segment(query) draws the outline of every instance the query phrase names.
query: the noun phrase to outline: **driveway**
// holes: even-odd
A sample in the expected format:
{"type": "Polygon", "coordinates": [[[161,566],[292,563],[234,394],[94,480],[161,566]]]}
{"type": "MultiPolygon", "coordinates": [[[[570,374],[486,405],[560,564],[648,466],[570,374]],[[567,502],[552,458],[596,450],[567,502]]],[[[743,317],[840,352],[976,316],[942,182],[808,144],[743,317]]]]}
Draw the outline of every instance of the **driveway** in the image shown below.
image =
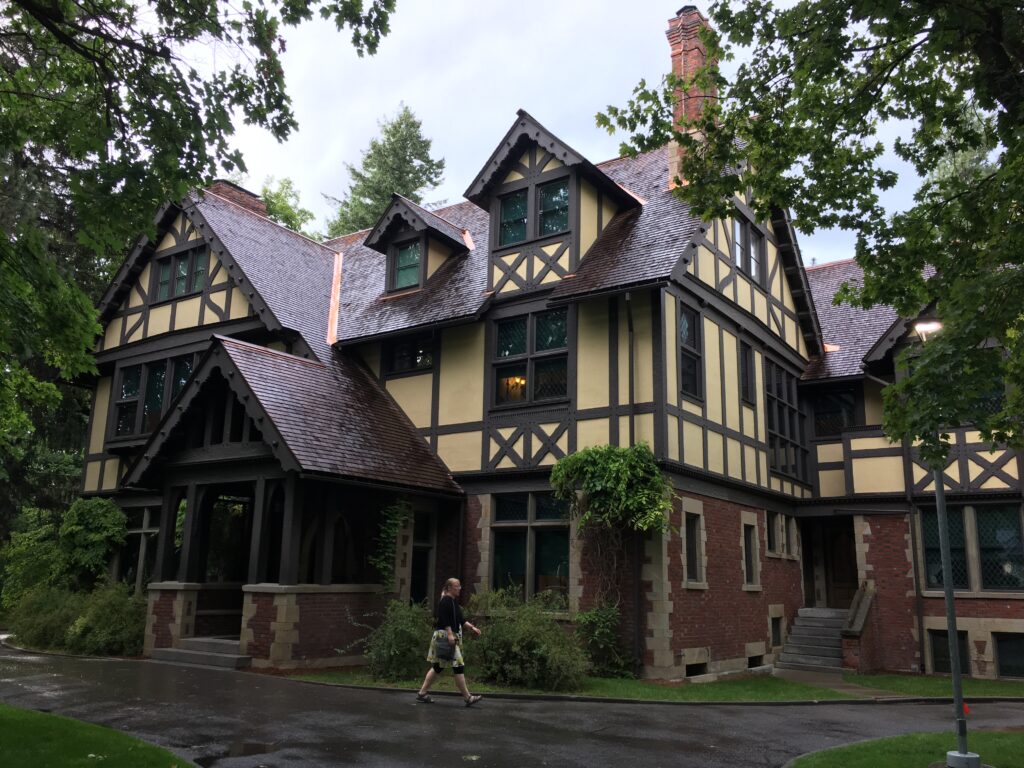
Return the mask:
{"type": "MultiPolygon", "coordinates": [[[[0,701],[19,707],[47,711],[122,730],[165,747],[205,767],[308,766],[450,766],[460,764],[492,768],[520,768],[524,765],[594,768],[602,766],[685,767],[780,766],[798,754],[863,739],[917,731],[950,730],[953,708],[947,704],[845,704],[766,706],[706,705],[666,705],[487,699],[473,709],[463,708],[461,700],[438,695],[432,705],[416,705],[412,693],[358,690],[296,682],[267,675],[205,669],[146,661],[97,660],[25,654],[0,648],[0,701]]],[[[971,727],[1024,727],[1024,702],[972,704],[971,727]]]]}

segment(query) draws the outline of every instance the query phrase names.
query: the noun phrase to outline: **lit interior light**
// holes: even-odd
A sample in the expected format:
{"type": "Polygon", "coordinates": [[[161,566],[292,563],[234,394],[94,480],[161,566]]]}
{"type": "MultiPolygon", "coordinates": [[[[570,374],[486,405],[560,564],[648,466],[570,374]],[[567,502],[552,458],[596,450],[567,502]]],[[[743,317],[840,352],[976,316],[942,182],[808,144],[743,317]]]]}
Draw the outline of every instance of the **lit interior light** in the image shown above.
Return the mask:
{"type": "Polygon", "coordinates": [[[929,338],[942,329],[942,322],[933,319],[931,320],[923,320],[916,323],[914,327],[917,334],[921,337],[922,341],[927,341],[929,338]]]}

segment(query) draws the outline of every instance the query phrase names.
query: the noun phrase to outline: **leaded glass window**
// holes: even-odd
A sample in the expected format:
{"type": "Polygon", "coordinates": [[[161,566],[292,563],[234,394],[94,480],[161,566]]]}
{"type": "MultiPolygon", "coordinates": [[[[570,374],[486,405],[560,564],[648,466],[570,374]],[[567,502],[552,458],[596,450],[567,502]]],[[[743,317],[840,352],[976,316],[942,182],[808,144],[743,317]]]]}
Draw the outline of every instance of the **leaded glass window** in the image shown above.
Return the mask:
{"type": "Polygon", "coordinates": [[[205,285],[209,255],[209,249],[204,245],[181,253],[158,260],[155,264],[155,301],[160,301],[202,291],[205,285]]]}
{"type": "Polygon", "coordinates": [[[1017,590],[1024,589],[1024,542],[1022,538],[1021,513],[1019,505],[975,506],[982,585],[982,589],[1017,590]]]}
{"type": "Polygon", "coordinates": [[[420,240],[398,245],[394,257],[393,280],[393,289],[397,290],[419,285],[421,270],[421,253],[420,240]]]}
{"type": "Polygon", "coordinates": [[[188,284],[189,264],[188,253],[180,256],[175,257],[173,262],[174,270],[174,296],[179,296],[188,292],[188,284]]]}
{"type": "Polygon", "coordinates": [[[503,246],[525,241],[527,237],[528,203],[528,189],[523,189],[501,197],[499,207],[499,222],[498,245],[503,246]]]}
{"type": "Polygon", "coordinates": [[[172,400],[177,397],[191,374],[193,355],[189,354],[177,357],[128,366],[121,368],[119,386],[115,394],[114,413],[114,436],[127,437],[151,432],[157,425],[172,400]]]}
{"type": "MultiPolygon", "coordinates": [[[[929,630],[928,634],[931,642],[932,658],[932,672],[939,674],[951,674],[951,659],[948,630],[929,630]]],[[[966,675],[970,675],[970,659],[968,654],[967,631],[957,631],[957,644],[961,670],[966,675]]]]}
{"type": "Polygon", "coordinates": [[[434,342],[432,336],[428,334],[423,334],[411,338],[394,341],[386,348],[385,367],[387,374],[404,373],[429,370],[433,365],[433,356],[434,342]]]}
{"type": "Polygon", "coordinates": [[[732,243],[732,259],[737,268],[746,273],[755,283],[759,284],[763,283],[764,267],[766,255],[764,234],[755,224],[737,212],[733,218],[732,243]]]}
{"type": "Polygon", "coordinates": [[[998,672],[999,677],[1019,677],[1024,678],[1024,634],[994,634],[998,672]]]}
{"type": "MultiPolygon", "coordinates": [[[[927,588],[939,589],[943,588],[943,581],[938,521],[938,515],[934,508],[921,510],[922,535],[924,554],[925,584],[927,588]]],[[[951,556],[951,572],[954,589],[967,589],[969,585],[969,577],[965,539],[964,515],[961,507],[947,506],[947,518],[951,556]]]]}
{"type": "Polygon", "coordinates": [[[567,310],[565,308],[499,321],[496,325],[495,360],[502,364],[494,366],[495,380],[495,405],[506,405],[564,398],[568,396],[567,354],[568,340],[567,310]]]}
{"type": "Polygon", "coordinates": [[[191,374],[193,366],[193,359],[192,355],[188,355],[172,359],[173,371],[171,401],[178,396],[187,382],[191,374]]]}
{"type": "Polygon", "coordinates": [[[700,316],[697,312],[686,306],[681,304],[680,309],[678,334],[680,347],[680,389],[683,394],[697,398],[702,397],[702,374],[699,323],[700,316]]]}
{"type": "Polygon", "coordinates": [[[157,265],[158,278],[156,296],[157,301],[162,301],[170,298],[171,261],[169,259],[161,262],[157,265]]]}
{"type": "Polygon", "coordinates": [[[806,446],[805,415],[801,410],[797,399],[796,376],[783,368],[778,364],[766,358],[764,366],[766,419],[768,438],[769,465],[772,471],[806,481],[808,475],[808,450],[806,446]]]}
{"type": "Polygon", "coordinates": [[[514,588],[525,598],[543,592],[552,592],[567,600],[569,577],[569,542],[568,505],[547,493],[494,494],[492,533],[493,546],[492,587],[497,588],[514,588]]]}
{"type": "Polygon", "coordinates": [[[121,379],[115,411],[115,435],[120,436],[133,434],[136,429],[136,420],[141,383],[142,365],[133,365],[121,369],[121,379]]]}
{"type": "Polygon", "coordinates": [[[686,512],[685,518],[686,581],[697,582],[703,582],[704,565],[702,558],[703,549],[701,539],[701,514],[686,512]]]}
{"type": "Polygon", "coordinates": [[[542,237],[548,235],[560,233],[568,229],[569,188],[568,179],[564,179],[559,181],[542,186],[538,188],[539,209],[538,236],[542,237]]]}
{"type": "Polygon", "coordinates": [[[164,398],[165,380],[167,369],[167,364],[155,364],[147,367],[146,387],[143,408],[143,422],[142,431],[149,432],[153,430],[159,422],[161,417],[164,398]]]}

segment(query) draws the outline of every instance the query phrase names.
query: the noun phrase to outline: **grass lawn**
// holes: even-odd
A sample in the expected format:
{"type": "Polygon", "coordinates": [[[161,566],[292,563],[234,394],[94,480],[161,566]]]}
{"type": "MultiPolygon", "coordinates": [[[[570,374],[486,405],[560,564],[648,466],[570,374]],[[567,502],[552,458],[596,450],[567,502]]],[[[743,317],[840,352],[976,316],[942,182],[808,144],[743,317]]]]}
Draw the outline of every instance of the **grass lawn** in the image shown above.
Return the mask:
{"type": "Polygon", "coordinates": [[[111,768],[181,768],[192,764],[161,749],[114,730],[58,716],[20,709],[0,704],[0,761],[5,768],[76,768],[85,766],[111,768]]]}
{"type": "MultiPolygon", "coordinates": [[[[697,684],[672,684],[626,679],[587,678],[582,689],[566,693],[583,696],[653,701],[699,701],[706,702],[819,700],[852,698],[839,692],[815,686],[791,682],[768,676],[756,676],[697,684]]],[[[418,689],[422,678],[386,683],[373,680],[364,669],[349,669],[299,673],[295,678],[319,682],[376,687],[418,689]]],[[[470,674],[468,678],[470,689],[475,693],[519,693],[544,694],[549,692],[497,686],[474,680],[470,674]]],[[[431,689],[438,692],[455,690],[453,678],[448,673],[431,689]]]]}
{"type": "MultiPolygon", "coordinates": [[[[925,768],[933,763],[940,762],[944,765],[946,752],[956,748],[956,736],[951,732],[940,734],[914,734],[883,739],[829,750],[802,758],[794,764],[794,768],[925,768]]],[[[984,731],[971,731],[969,735],[968,748],[981,756],[983,764],[1001,768],[1024,768],[1024,732],[984,731]]]]}
{"type": "MultiPolygon", "coordinates": [[[[950,677],[939,676],[883,674],[873,675],[860,675],[846,672],[843,679],[847,682],[868,687],[891,691],[911,696],[953,697],[950,677]]],[[[1024,697],[1024,681],[994,680],[975,679],[963,677],[964,696],[1009,696],[1024,697]]]]}

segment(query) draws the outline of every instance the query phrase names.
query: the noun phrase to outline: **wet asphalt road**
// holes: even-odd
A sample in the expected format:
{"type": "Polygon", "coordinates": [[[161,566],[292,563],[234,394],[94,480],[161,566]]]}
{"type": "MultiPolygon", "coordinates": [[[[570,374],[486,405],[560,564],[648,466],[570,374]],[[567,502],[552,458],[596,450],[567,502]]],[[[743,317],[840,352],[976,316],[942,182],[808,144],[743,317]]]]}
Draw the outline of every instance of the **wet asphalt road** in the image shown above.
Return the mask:
{"type": "MultiPolygon", "coordinates": [[[[301,683],[259,674],[212,670],[153,662],[94,660],[24,654],[0,648],[0,701],[23,708],[43,710],[122,730],[165,747],[204,766],[220,768],[306,766],[450,766],[460,764],[491,768],[520,768],[524,765],[597,767],[780,766],[799,754],[863,739],[916,731],[947,730],[952,723],[949,704],[849,704],[806,706],[684,706],[487,699],[475,708],[465,709],[459,699],[441,696],[431,705],[417,705],[410,693],[363,691],[301,683]]],[[[1024,703],[979,703],[972,706],[971,727],[1024,727],[1024,703]]]]}

